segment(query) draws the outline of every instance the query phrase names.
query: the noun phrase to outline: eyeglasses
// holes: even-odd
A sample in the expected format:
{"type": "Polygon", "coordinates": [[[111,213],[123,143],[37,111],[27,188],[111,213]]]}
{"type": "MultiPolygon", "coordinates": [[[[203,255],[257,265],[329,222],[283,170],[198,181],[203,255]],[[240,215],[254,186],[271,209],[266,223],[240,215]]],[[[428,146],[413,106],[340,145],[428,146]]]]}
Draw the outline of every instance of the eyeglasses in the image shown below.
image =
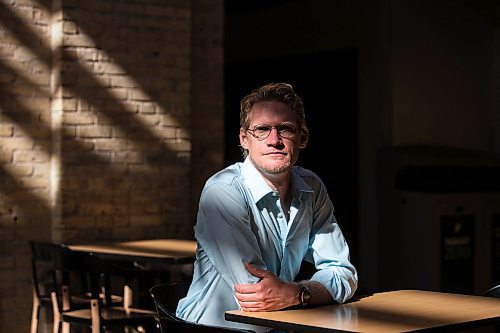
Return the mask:
{"type": "Polygon", "coordinates": [[[282,124],[274,126],[264,124],[255,125],[252,129],[247,128],[247,131],[253,136],[260,141],[262,141],[268,138],[273,128],[277,130],[278,134],[281,138],[290,139],[294,139],[298,131],[294,125],[290,124],[282,124]]]}

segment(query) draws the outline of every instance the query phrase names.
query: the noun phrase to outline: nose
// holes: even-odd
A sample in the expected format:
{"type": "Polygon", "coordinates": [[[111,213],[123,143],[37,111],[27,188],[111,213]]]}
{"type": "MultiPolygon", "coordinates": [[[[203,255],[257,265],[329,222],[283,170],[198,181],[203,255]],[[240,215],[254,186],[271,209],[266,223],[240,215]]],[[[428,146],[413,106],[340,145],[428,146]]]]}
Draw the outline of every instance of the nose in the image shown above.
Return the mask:
{"type": "Polygon", "coordinates": [[[267,143],[272,145],[273,144],[277,144],[281,142],[281,138],[279,134],[277,129],[274,126],[273,128],[272,126],[271,131],[267,139],[267,143]]]}

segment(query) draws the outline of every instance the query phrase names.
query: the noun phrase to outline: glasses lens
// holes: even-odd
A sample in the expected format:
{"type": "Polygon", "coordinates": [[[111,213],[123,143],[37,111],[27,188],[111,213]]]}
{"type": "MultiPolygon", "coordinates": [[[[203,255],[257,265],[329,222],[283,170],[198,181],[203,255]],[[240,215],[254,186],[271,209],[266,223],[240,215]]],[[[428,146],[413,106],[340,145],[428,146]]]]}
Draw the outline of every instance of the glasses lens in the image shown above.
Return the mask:
{"type": "Polygon", "coordinates": [[[272,128],[271,126],[265,125],[259,125],[255,127],[253,131],[255,136],[260,139],[264,139],[268,137],[272,128]]]}
{"type": "Polygon", "coordinates": [[[293,139],[294,138],[297,131],[295,127],[291,125],[283,124],[285,125],[282,125],[276,126],[278,132],[281,137],[289,139],[293,139]]]}

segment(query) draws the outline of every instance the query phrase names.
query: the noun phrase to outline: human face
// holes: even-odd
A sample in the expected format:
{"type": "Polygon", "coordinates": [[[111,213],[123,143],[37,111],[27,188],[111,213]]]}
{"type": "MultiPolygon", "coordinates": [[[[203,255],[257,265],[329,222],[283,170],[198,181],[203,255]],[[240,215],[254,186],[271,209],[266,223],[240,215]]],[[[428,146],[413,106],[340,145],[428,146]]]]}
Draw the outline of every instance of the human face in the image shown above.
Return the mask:
{"type": "MultiPolygon", "coordinates": [[[[298,130],[294,138],[284,138],[280,136],[276,128],[273,127],[268,137],[264,140],[260,140],[255,137],[245,128],[240,128],[240,143],[243,148],[248,150],[248,156],[258,170],[265,174],[271,174],[275,175],[289,172],[298,159],[300,148],[305,145],[298,130]]],[[[274,101],[265,101],[254,104],[250,111],[248,128],[252,129],[257,125],[262,125],[275,126],[287,124],[298,128],[296,117],[291,108],[282,102],[274,101]]]]}

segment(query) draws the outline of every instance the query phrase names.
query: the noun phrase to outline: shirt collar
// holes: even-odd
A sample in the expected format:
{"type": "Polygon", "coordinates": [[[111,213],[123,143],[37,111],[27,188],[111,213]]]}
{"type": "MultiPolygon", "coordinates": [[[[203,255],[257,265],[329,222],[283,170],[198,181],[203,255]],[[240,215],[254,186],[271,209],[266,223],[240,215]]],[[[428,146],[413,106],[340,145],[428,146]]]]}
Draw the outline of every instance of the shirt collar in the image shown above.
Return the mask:
{"type": "Polygon", "coordinates": [[[298,194],[300,198],[303,192],[308,192],[312,193],[314,192],[310,185],[307,183],[305,181],[300,175],[300,171],[298,170],[304,170],[295,166],[292,171],[292,187],[298,194]]]}
{"type": "Polygon", "coordinates": [[[260,172],[256,169],[249,157],[247,157],[243,163],[241,169],[241,173],[244,179],[245,184],[247,185],[253,197],[255,203],[261,200],[266,194],[273,192],[269,185],[265,182],[264,178],[260,172]]]}
{"type": "MultiPolygon", "coordinates": [[[[243,163],[241,167],[241,173],[244,179],[245,184],[247,185],[251,193],[255,203],[259,201],[268,194],[273,192],[270,186],[266,182],[263,176],[256,168],[248,156],[243,163]]],[[[297,168],[293,168],[291,181],[293,193],[296,192],[301,196],[302,192],[313,192],[312,188],[295,172],[297,168]]]]}

